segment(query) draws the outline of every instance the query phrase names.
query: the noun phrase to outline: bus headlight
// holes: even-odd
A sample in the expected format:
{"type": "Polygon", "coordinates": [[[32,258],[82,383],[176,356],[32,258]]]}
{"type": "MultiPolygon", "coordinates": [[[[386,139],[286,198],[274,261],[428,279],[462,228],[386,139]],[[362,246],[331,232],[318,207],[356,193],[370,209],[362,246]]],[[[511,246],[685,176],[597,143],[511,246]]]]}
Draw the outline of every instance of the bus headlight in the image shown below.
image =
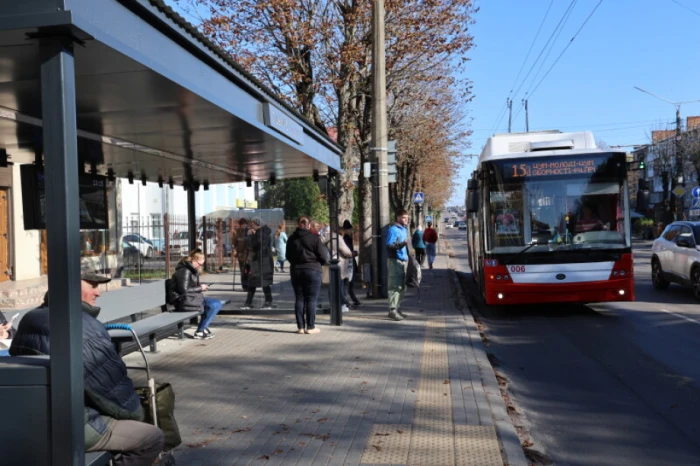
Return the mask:
{"type": "Polygon", "coordinates": [[[503,297],[504,297],[502,293],[500,293],[497,295],[498,299],[503,299],[503,297]]]}
{"type": "Polygon", "coordinates": [[[620,296],[624,296],[625,295],[625,291],[621,289],[620,291],[619,289],[619,294],[620,296]]]}

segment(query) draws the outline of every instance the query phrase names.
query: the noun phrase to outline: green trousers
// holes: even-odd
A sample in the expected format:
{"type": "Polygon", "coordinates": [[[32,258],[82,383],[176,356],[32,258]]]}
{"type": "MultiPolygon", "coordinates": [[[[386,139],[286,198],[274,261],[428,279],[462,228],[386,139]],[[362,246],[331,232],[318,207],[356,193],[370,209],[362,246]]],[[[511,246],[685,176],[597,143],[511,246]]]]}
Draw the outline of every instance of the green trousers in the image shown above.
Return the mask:
{"type": "Polygon", "coordinates": [[[398,309],[404,297],[406,289],[406,277],[407,261],[402,261],[392,258],[388,258],[388,265],[389,272],[388,281],[388,291],[389,309],[394,310],[398,309]]]}

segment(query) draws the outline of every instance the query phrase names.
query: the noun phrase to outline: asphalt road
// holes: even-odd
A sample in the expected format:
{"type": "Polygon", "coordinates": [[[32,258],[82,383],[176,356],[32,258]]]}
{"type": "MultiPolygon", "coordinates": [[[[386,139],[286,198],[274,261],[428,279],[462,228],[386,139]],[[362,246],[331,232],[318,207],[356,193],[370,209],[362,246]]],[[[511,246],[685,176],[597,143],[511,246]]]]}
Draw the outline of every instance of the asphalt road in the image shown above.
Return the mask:
{"type": "Polygon", "coordinates": [[[635,244],[636,302],[585,306],[561,305],[522,307],[486,307],[480,302],[468,267],[465,231],[447,230],[445,234],[453,252],[452,263],[469,292],[475,316],[482,323],[496,370],[508,379],[508,391],[537,449],[556,465],[630,465],[641,466],[700,465],[700,306],[689,291],[673,284],[665,292],[653,289],[650,278],[650,242],[635,244]]]}

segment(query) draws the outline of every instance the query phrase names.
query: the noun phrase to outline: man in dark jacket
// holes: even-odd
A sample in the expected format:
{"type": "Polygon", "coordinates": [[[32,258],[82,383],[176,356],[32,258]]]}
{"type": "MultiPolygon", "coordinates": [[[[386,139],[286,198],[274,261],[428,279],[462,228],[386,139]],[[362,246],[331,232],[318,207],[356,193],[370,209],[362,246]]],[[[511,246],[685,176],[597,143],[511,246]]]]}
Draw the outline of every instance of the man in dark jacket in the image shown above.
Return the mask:
{"type": "MultiPolygon", "coordinates": [[[[123,453],[114,464],[126,466],[150,466],[163,448],[163,433],[159,428],[143,422],[144,413],[124,363],[116,351],[104,326],[96,318],[100,310],[95,304],[100,295],[99,284],[106,283],[111,279],[87,272],[82,274],[81,286],[83,338],[83,357],[85,408],[85,442],[87,451],[113,451],[123,453]]],[[[12,356],[50,355],[49,315],[48,292],[42,306],[27,313],[21,320],[9,351],[12,356]]]]}
{"type": "Polygon", "coordinates": [[[315,327],[315,317],[322,276],[322,266],[330,261],[330,254],[320,237],[310,230],[311,220],[303,215],[299,220],[297,230],[292,234],[287,243],[287,260],[291,263],[290,271],[292,284],[295,294],[295,312],[299,334],[305,333],[310,334],[319,333],[319,329],[315,327]]]}

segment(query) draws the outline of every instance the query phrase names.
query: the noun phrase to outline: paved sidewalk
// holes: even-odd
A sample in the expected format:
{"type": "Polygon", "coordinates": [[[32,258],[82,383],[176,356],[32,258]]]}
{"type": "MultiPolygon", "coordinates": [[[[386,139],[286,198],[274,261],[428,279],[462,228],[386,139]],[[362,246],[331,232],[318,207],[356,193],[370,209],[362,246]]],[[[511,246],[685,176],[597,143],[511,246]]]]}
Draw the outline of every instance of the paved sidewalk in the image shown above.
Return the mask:
{"type": "MultiPolygon", "coordinates": [[[[343,327],[330,327],[328,315],[318,315],[319,335],[298,335],[293,313],[218,316],[211,327],[217,337],[206,341],[167,339],[160,343],[161,352],[148,357],[157,380],[171,382],[176,392],[176,413],[184,443],[174,451],[178,465],[358,465],[362,464],[469,465],[480,466],[525,464],[515,453],[520,445],[498,419],[499,405],[488,393],[489,377],[495,380],[471,316],[463,316],[445,255],[440,254],[434,269],[423,271],[422,300],[419,304],[415,289],[408,291],[403,309],[410,317],[402,322],[388,321],[386,301],[362,300],[361,309],[343,314],[343,327]],[[496,423],[491,411],[498,413],[496,423]]],[[[243,295],[230,290],[231,274],[209,275],[204,282],[222,283],[214,286],[211,295],[229,299],[243,295]]],[[[276,300],[289,303],[291,288],[280,273],[276,300]]],[[[136,365],[141,357],[135,352],[126,357],[127,365],[136,365]]]]}

